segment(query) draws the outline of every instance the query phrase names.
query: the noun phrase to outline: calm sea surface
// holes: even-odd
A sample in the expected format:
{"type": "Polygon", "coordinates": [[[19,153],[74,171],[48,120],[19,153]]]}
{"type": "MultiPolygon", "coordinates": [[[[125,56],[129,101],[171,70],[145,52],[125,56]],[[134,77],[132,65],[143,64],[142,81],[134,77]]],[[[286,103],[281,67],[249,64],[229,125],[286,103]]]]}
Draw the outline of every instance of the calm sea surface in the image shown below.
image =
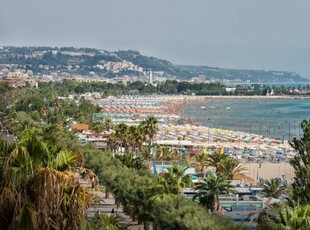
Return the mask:
{"type": "Polygon", "coordinates": [[[302,135],[300,124],[303,119],[310,119],[310,99],[241,99],[209,99],[202,103],[198,104],[190,105],[183,107],[182,112],[183,116],[194,120],[198,120],[199,124],[216,128],[221,128],[259,134],[269,137],[285,140],[291,140],[295,137],[302,135]]]}

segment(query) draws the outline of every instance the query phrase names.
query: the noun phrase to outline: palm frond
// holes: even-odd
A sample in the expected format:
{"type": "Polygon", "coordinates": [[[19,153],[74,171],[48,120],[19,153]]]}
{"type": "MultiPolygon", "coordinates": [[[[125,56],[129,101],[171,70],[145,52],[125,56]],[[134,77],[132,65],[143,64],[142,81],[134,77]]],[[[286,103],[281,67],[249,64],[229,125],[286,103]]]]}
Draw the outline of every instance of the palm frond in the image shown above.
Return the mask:
{"type": "Polygon", "coordinates": [[[20,209],[18,217],[17,216],[18,224],[19,226],[25,229],[37,229],[38,227],[38,217],[37,219],[38,214],[36,210],[34,205],[28,201],[24,201],[24,203],[21,209],[20,209]]]}
{"type": "Polygon", "coordinates": [[[34,171],[32,159],[29,154],[26,148],[22,146],[17,146],[7,157],[4,162],[3,167],[3,175],[4,183],[8,184],[9,183],[13,183],[17,185],[18,186],[22,186],[22,185],[27,183],[28,179],[32,177],[34,175],[34,171]]]}
{"type": "Polygon", "coordinates": [[[82,156],[79,152],[75,152],[64,149],[59,152],[56,157],[52,158],[48,164],[49,166],[58,170],[64,171],[65,170],[69,170],[73,167],[76,167],[81,166],[83,157],[82,156]]]}

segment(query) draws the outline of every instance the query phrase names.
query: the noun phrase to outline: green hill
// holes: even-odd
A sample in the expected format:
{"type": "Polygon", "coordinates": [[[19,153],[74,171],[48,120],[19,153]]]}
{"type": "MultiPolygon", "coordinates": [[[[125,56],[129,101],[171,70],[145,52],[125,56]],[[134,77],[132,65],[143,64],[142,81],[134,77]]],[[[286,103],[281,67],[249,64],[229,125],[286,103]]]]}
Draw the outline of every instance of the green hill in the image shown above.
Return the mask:
{"type": "Polygon", "coordinates": [[[253,83],[261,83],[259,82],[268,83],[280,83],[284,82],[288,83],[309,82],[309,79],[303,77],[294,72],[280,71],[276,71],[254,70],[250,70],[230,69],[213,67],[203,66],[179,65],[178,67],[184,71],[186,71],[194,75],[202,75],[206,77],[206,79],[212,79],[225,80],[223,79],[232,80],[239,80],[243,82],[249,81],[253,83]]]}
{"type": "Polygon", "coordinates": [[[16,47],[9,46],[0,48],[0,64],[10,64],[11,68],[19,69],[30,70],[37,75],[43,74],[64,73],[82,75],[87,76],[91,74],[96,74],[99,76],[108,78],[125,75],[141,77],[146,75],[146,71],[152,70],[156,74],[160,74],[166,78],[185,79],[189,79],[196,76],[203,76],[207,79],[222,80],[238,80],[243,82],[248,81],[255,83],[260,82],[269,83],[267,82],[279,83],[284,82],[288,83],[309,82],[309,80],[293,72],[255,70],[246,70],[228,69],[204,66],[176,65],[166,60],[147,56],[141,54],[137,51],[128,50],[124,51],[111,52],[103,50],[90,48],[59,47],[16,47]]]}

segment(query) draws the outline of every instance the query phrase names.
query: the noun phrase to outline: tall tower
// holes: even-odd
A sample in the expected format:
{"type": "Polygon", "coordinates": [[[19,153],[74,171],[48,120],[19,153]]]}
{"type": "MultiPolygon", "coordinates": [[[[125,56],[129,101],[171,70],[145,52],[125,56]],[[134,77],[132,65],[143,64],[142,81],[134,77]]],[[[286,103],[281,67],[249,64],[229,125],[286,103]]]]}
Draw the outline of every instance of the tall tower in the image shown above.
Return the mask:
{"type": "Polygon", "coordinates": [[[153,78],[152,71],[150,69],[149,78],[149,83],[152,84],[153,84],[153,78]]]}

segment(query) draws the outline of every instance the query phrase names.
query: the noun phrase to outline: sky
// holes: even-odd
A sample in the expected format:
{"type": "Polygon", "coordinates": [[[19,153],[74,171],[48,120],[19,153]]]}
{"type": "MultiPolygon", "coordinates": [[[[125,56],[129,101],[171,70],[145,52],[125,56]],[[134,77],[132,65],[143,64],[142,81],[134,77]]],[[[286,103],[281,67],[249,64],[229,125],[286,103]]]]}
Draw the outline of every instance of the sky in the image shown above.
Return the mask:
{"type": "Polygon", "coordinates": [[[0,0],[0,46],[66,46],[98,48],[111,51],[122,50],[136,50],[145,55],[162,58],[177,64],[205,65],[210,66],[240,69],[256,69],[294,71],[310,79],[310,0],[0,0]]]}

